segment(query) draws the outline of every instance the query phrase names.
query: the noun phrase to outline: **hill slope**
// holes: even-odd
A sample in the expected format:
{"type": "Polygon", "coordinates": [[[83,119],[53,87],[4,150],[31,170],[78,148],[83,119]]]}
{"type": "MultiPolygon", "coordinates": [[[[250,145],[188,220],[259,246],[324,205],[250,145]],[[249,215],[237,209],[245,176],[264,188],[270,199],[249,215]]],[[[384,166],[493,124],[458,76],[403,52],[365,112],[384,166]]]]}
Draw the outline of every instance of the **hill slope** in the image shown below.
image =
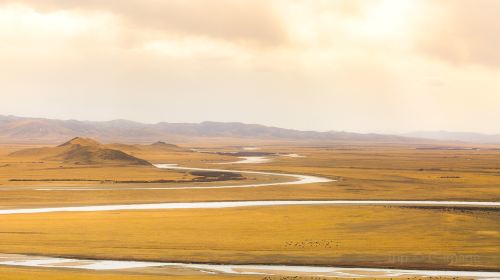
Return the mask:
{"type": "Polygon", "coordinates": [[[86,165],[103,164],[126,165],[150,165],[150,163],[144,160],[137,158],[119,150],[114,149],[110,149],[96,141],[91,139],[77,137],[56,147],[50,147],[26,149],[12,153],[10,156],[15,157],[26,157],[72,164],[81,164],[86,165]]]}

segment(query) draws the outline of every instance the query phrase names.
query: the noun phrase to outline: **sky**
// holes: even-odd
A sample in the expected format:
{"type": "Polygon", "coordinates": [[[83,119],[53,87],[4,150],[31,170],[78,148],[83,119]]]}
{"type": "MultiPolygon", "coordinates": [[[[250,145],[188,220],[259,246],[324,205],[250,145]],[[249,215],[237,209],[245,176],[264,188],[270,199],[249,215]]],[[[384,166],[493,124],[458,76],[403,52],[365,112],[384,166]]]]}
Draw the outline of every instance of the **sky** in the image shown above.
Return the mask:
{"type": "Polygon", "coordinates": [[[191,0],[187,1],[133,0],[0,0],[0,114],[65,119],[96,120],[126,119],[149,123],[164,122],[234,121],[308,130],[398,133],[425,130],[440,130],[500,133],[500,22],[498,15],[500,0],[191,0]]]}

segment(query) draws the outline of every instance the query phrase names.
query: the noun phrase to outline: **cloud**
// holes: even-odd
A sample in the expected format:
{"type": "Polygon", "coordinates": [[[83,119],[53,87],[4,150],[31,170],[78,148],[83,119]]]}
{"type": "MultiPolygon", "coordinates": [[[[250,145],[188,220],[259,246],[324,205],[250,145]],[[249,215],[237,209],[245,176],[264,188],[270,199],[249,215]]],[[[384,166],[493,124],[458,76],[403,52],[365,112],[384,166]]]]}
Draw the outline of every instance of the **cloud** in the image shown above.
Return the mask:
{"type": "Polygon", "coordinates": [[[250,6],[247,1],[221,0],[217,1],[205,0],[180,1],[168,1],[153,0],[149,1],[133,0],[124,1],[114,0],[104,0],[100,1],[92,0],[85,1],[65,0],[0,0],[0,3],[19,3],[28,5],[41,12],[66,11],[71,11],[83,13],[96,12],[111,14],[117,17],[124,25],[125,32],[134,33],[152,33],[156,36],[162,37],[162,33],[193,36],[211,37],[220,40],[227,40],[240,43],[266,47],[280,45],[287,42],[286,30],[273,8],[267,1],[261,0],[252,1],[250,6]]]}
{"type": "Polygon", "coordinates": [[[494,0],[463,0],[459,1],[451,0],[428,1],[427,13],[420,27],[420,31],[415,38],[416,48],[419,52],[448,62],[458,66],[472,64],[480,65],[497,68],[500,67],[500,21],[497,14],[500,10],[500,1],[494,0]]]}

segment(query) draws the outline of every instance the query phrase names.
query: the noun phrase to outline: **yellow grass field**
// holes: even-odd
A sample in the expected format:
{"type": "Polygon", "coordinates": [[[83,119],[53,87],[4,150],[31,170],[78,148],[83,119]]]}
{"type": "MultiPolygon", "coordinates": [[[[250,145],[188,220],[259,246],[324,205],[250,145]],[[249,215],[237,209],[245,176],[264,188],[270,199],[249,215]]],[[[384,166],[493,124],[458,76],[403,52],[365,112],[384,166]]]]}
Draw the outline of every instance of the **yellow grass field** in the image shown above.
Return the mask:
{"type": "Polygon", "coordinates": [[[123,211],[84,213],[53,213],[0,216],[0,252],[105,259],[125,259],[186,262],[296,264],[349,266],[365,266],[456,269],[494,269],[500,267],[500,222],[497,209],[487,210],[437,209],[372,206],[284,206],[278,207],[257,207],[226,209],[207,209],[152,211],[123,211]]]}
{"type": "MultiPolygon", "coordinates": [[[[58,270],[38,268],[0,267],[0,279],[5,280],[30,280],[34,279],[41,280],[175,280],[195,280],[199,279],[204,280],[217,280],[246,279],[262,279],[262,276],[226,276],[198,275],[194,276],[184,275],[158,275],[158,273],[151,273],[147,274],[140,272],[95,272],[68,270],[58,270]],[[37,278],[33,278],[35,274],[37,278]]],[[[301,280],[313,279],[310,277],[300,277],[294,279],[301,280]]],[[[273,277],[268,280],[280,279],[277,277],[273,277]]]]}
{"type": "MultiPolygon", "coordinates": [[[[79,192],[51,191],[50,195],[44,192],[21,188],[25,186],[71,186],[128,187],[161,187],[194,185],[189,183],[183,184],[172,183],[160,184],[111,184],[100,180],[191,180],[190,173],[170,170],[159,170],[153,167],[131,166],[68,166],[53,162],[33,163],[20,162],[18,158],[7,157],[8,153],[20,148],[19,146],[5,148],[0,160],[0,187],[20,186],[13,190],[4,190],[5,196],[0,197],[0,207],[21,207],[41,205],[75,205],[185,201],[257,200],[332,199],[372,199],[419,200],[500,201],[500,151],[484,150],[418,150],[414,147],[386,146],[350,146],[326,147],[264,146],[261,151],[285,154],[296,153],[306,157],[300,158],[291,158],[280,156],[273,156],[271,162],[261,164],[219,165],[213,163],[235,161],[235,157],[203,153],[197,153],[186,150],[167,152],[134,149],[134,155],[154,163],[178,163],[183,166],[196,166],[210,168],[223,168],[305,174],[327,177],[338,181],[319,184],[276,186],[242,189],[233,189],[146,191],[135,190],[119,191],[79,192]],[[13,182],[9,180],[18,178],[33,179],[62,178],[86,179],[98,181],[74,181],[58,182],[31,181],[13,182]]],[[[251,183],[277,179],[245,175],[251,183]]],[[[228,184],[240,184],[245,182],[228,181],[212,183],[195,183],[202,186],[228,184]]]]}
{"type": "MultiPolygon", "coordinates": [[[[37,280],[175,280],[230,280],[234,279],[243,280],[327,280],[333,278],[312,276],[299,276],[295,275],[281,276],[244,275],[233,276],[211,275],[183,275],[182,273],[171,275],[161,275],[165,272],[161,270],[143,272],[141,271],[113,272],[93,272],[69,270],[55,270],[39,268],[40,269],[29,268],[7,267],[0,267],[0,278],[3,280],[32,280],[35,274],[37,280]]],[[[454,280],[459,279],[466,279],[468,278],[454,277],[393,277],[390,279],[413,279],[411,280],[424,279],[443,280],[450,279],[454,280]]],[[[352,278],[343,278],[337,277],[334,279],[343,280],[352,280],[352,278]]],[[[382,278],[374,278],[366,277],[365,280],[373,280],[382,278]]]]}
{"type": "MultiPolygon", "coordinates": [[[[279,264],[468,270],[497,270],[500,265],[500,221],[498,208],[389,207],[379,206],[281,206],[216,209],[113,211],[89,213],[55,213],[12,215],[0,215],[0,253],[32,254],[81,258],[251,264],[279,264]]],[[[195,177],[188,172],[176,170],[163,170],[150,166],[116,165],[86,165],[70,164],[37,158],[9,156],[12,152],[28,146],[3,146],[0,150],[0,209],[37,207],[199,201],[275,200],[323,200],[327,199],[496,201],[500,201],[500,150],[457,150],[423,149],[418,146],[377,145],[373,146],[339,145],[324,147],[304,147],[293,145],[262,145],[261,152],[269,152],[270,162],[255,164],[217,164],[238,161],[237,157],[212,153],[242,150],[239,146],[221,147],[207,146],[209,152],[195,152],[187,148],[160,150],[152,147],[113,144],[108,147],[119,148],[133,156],[154,163],[176,163],[182,166],[304,174],[331,178],[332,182],[301,185],[287,185],[232,189],[201,189],[149,190],[125,188],[230,185],[284,181],[276,176],[246,175],[244,181],[143,183],[112,183],[108,181],[191,180],[195,177]],[[95,191],[40,191],[35,188],[72,186],[111,189],[95,191]],[[287,157],[286,154],[297,154],[302,157],[287,157]]],[[[132,279],[174,279],[166,273],[152,270],[109,272],[88,272],[65,270],[0,267],[0,279],[26,279],[34,270],[43,279],[132,279]]],[[[228,279],[232,277],[177,275],[175,279],[228,279]]],[[[238,277],[238,279],[263,279],[258,277],[238,277]]]]}

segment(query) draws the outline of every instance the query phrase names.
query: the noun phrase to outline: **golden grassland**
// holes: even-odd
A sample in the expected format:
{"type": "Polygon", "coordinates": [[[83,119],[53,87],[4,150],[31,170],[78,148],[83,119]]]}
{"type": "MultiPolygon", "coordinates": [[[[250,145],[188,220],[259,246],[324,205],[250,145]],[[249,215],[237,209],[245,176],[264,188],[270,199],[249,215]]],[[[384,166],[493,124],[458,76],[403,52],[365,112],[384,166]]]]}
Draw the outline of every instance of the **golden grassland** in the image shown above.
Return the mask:
{"type": "MultiPolygon", "coordinates": [[[[84,165],[63,163],[52,160],[48,160],[43,158],[44,149],[39,152],[31,152],[23,156],[14,156],[10,155],[13,151],[24,150],[27,148],[34,148],[23,145],[13,145],[0,147],[0,187],[5,186],[72,186],[76,185],[81,186],[93,186],[97,185],[110,184],[121,181],[150,181],[161,180],[184,181],[192,180],[195,177],[191,175],[187,171],[161,170],[152,166],[146,166],[115,164],[100,164],[84,165]]],[[[157,149],[146,145],[143,151],[132,145],[118,145],[116,144],[111,147],[117,146],[131,149],[133,151],[147,152],[150,158],[159,157],[165,158],[165,161],[158,161],[164,163],[178,163],[189,164],[194,161],[198,163],[208,159],[219,159],[221,162],[225,157],[221,156],[196,153],[184,150],[173,150],[157,149]]]]}
{"type": "Polygon", "coordinates": [[[500,221],[497,210],[436,209],[370,206],[282,206],[278,207],[250,207],[246,208],[100,212],[90,213],[54,213],[0,216],[0,252],[89,258],[224,263],[308,264],[316,265],[364,266],[415,268],[460,269],[497,269],[500,265],[500,221]]]}
{"type": "MultiPolygon", "coordinates": [[[[0,279],[5,280],[30,280],[34,279],[41,280],[154,280],[172,280],[176,279],[185,280],[193,280],[197,279],[206,280],[228,280],[237,278],[240,279],[262,279],[262,276],[239,276],[203,275],[169,275],[147,274],[139,272],[115,272],[89,271],[71,270],[65,269],[59,270],[39,268],[7,267],[0,267],[0,279]],[[33,278],[35,274],[37,278],[33,278]]],[[[295,280],[309,280],[314,278],[308,277],[300,277],[295,280]]],[[[270,278],[273,279],[280,279],[278,278],[270,278]]]]}
{"type": "MultiPolygon", "coordinates": [[[[184,275],[180,274],[170,275],[160,275],[163,273],[159,268],[155,273],[151,273],[149,268],[148,273],[130,271],[125,272],[121,271],[107,272],[97,271],[59,270],[39,268],[5,267],[0,267],[0,279],[5,280],[32,280],[35,274],[37,280],[171,280],[175,279],[186,280],[229,280],[234,279],[243,280],[247,279],[258,280],[323,280],[334,279],[327,277],[303,276],[294,275],[284,276],[274,275],[276,276],[249,275],[210,275],[204,274],[194,275],[184,275]]],[[[409,279],[413,280],[422,279],[432,280],[459,279],[466,279],[468,278],[450,277],[391,277],[391,279],[409,279]]],[[[335,279],[342,280],[352,280],[352,278],[343,278],[335,277],[335,279]]],[[[362,278],[368,280],[380,279],[382,278],[362,278]]]]}
{"type": "MultiPolygon", "coordinates": [[[[278,207],[152,211],[123,211],[88,213],[54,213],[0,216],[0,252],[99,258],[225,263],[274,263],[450,269],[498,269],[500,265],[500,216],[498,210],[384,207],[379,206],[282,206],[278,207]]],[[[113,145],[132,155],[156,163],[178,163],[185,166],[253,170],[316,175],[338,180],[328,183],[231,189],[83,191],[35,191],[34,186],[95,186],[112,188],[235,184],[282,180],[263,176],[248,176],[244,182],[137,184],[111,184],[98,181],[58,182],[11,182],[14,178],[37,179],[51,178],[101,180],[183,180],[192,178],[189,173],[141,166],[90,165],[86,167],[36,159],[10,157],[10,153],[28,146],[0,146],[0,208],[193,201],[339,199],[438,200],[500,201],[500,150],[423,150],[413,146],[391,145],[341,145],[318,147],[263,145],[261,151],[283,154],[295,153],[306,157],[292,158],[276,155],[271,162],[260,164],[216,165],[212,163],[236,161],[235,157],[195,152],[185,149],[162,150],[153,148],[139,148],[128,145],[113,145]]],[[[100,273],[9,268],[0,268],[0,278],[19,272],[20,277],[34,271],[49,279],[71,279],[95,279],[129,279],[149,279],[147,275],[113,275],[100,273]]],[[[237,150],[241,147],[220,147],[220,151],[237,150]]]]}
{"type": "Polygon", "coordinates": [[[0,186],[34,186],[83,185],[101,185],[107,181],[127,181],[131,180],[136,181],[167,180],[189,180],[193,178],[188,172],[181,172],[161,170],[150,166],[95,166],[63,165],[51,162],[31,163],[5,163],[3,167],[0,167],[0,186]]]}
{"type": "MultiPolygon", "coordinates": [[[[154,280],[174,280],[172,279],[189,280],[199,279],[204,280],[229,280],[234,279],[243,280],[247,279],[260,280],[310,280],[347,279],[351,280],[353,278],[307,276],[299,275],[272,275],[268,276],[256,275],[214,275],[200,274],[195,276],[178,274],[170,275],[160,275],[164,272],[159,268],[151,274],[152,269],[148,269],[146,274],[142,271],[112,272],[93,271],[63,270],[58,270],[38,268],[2,267],[0,267],[0,279],[5,280],[32,280],[35,274],[37,280],[154,280]]],[[[391,277],[391,279],[410,279],[414,280],[421,279],[434,280],[455,279],[468,279],[459,277],[423,277],[413,276],[411,277],[391,277]]],[[[371,280],[380,279],[386,279],[388,278],[365,277],[363,279],[371,280]]]]}
{"type": "MultiPolygon", "coordinates": [[[[7,154],[21,147],[3,147],[4,153],[0,152],[0,188],[4,188],[4,195],[0,197],[0,207],[11,207],[130,203],[143,203],[185,201],[254,200],[339,199],[442,200],[500,201],[500,151],[488,150],[418,150],[414,147],[390,146],[371,146],[294,147],[288,146],[265,146],[261,151],[280,153],[296,153],[306,157],[300,158],[291,158],[280,156],[273,156],[273,161],[261,164],[217,165],[211,163],[235,161],[235,157],[193,152],[186,149],[163,151],[152,149],[134,149],[124,145],[128,153],[155,163],[178,163],[185,166],[197,166],[211,168],[225,168],[268,171],[314,175],[328,177],[339,181],[319,184],[291,185],[240,189],[174,190],[79,191],[69,194],[65,191],[40,192],[21,188],[23,186],[65,186],[134,187],[152,187],[189,186],[193,183],[178,184],[174,183],[156,184],[113,184],[98,182],[9,182],[13,178],[68,178],[102,180],[188,180],[192,177],[186,172],[156,169],[152,167],[130,166],[68,166],[53,162],[33,163],[23,163],[7,154]],[[19,189],[7,190],[10,186],[19,186],[19,189]]],[[[277,180],[273,178],[244,175],[252,183],[277,180]]],[[[194,183],[197,185],[241,184],[245,182],[228,181],[212,183],[194,183]]]]}
{"type": "Polygon", "coordinates": [[[338,179],[339,181],[329,185],[335,188],[335,197],[340,198],[409,199],[445,199],[468,200],[500,200],[500,150],[418,150],[413,147],[389,147],[385,146],[355,147],[291,148],[274,148],[275,151],[298,153],[307,157],[301,158],[281,158],[277,161],[266,164],[253,165],[246,168],[261,170],[286,170],[293,173],[315,174],[338,179]]]}

